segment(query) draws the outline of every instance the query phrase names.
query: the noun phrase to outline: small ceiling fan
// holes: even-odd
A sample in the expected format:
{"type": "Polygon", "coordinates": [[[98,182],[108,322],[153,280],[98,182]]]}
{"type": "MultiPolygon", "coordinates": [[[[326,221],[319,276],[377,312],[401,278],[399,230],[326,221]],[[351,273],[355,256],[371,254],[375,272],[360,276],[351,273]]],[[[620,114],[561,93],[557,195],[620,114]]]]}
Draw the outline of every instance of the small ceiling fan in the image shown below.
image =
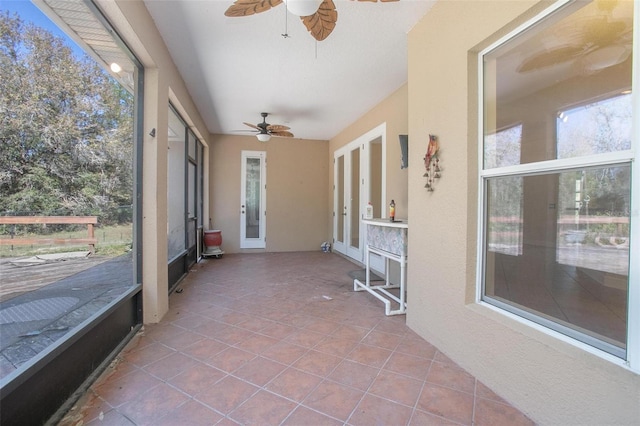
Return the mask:
{"type": "Polygon", "coordinates": [[[252,128],[256,134],[257,139],[262,142],[268,142],[272,136],[281,137],[295,137],[292,133],[287,130],[291,129],[287,126],[276,124],[270,124],[265,121],[269,113],[263,112],[260,114],[263,118],[263,122],[259,123],[256,125],[250,123],[242,122],[247,126],[252,128]]]}
{"type": "MultiPolygon", "coordinates": [[[[303,23],[311,34],[317,41],[321,41],[327,38],[335,28],[338,16],[335,5],[332,0],[286,0],[286,6],[288,11],[300,17],[303,23]]],[[[234,4],[225,11],[225,15],[229,17],[242,17],[264,12],[282,3],[284,0],[235,0],[234,4]]],[[[380,0],[382,2],[392,2],[400,0],[380,0]]],[[[360,1],[377,2],[378,0],[357,0],[360,1]]]]}

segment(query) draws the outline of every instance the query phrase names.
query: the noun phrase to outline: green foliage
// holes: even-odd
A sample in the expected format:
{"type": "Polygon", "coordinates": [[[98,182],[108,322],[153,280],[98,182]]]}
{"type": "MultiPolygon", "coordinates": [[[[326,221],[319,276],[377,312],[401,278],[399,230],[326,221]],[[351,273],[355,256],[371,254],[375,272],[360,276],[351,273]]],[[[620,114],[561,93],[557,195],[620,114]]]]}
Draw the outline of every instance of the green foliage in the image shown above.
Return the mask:
{"type": "MultiPolygon", "coordinates": [[[[132,202],[133,96],[129,93],[88,57],[77,59],[62,40],[45,30],[23,22],[18,17],[0,12],[0,198],[2,202],[0,214],[79,215],[98,215],[101,224],[118,223],[124,219],[118,213],[118,206],[130,206],[132,202]]],[[[130,216],[124,221],[130,222],[130,216]]]]}

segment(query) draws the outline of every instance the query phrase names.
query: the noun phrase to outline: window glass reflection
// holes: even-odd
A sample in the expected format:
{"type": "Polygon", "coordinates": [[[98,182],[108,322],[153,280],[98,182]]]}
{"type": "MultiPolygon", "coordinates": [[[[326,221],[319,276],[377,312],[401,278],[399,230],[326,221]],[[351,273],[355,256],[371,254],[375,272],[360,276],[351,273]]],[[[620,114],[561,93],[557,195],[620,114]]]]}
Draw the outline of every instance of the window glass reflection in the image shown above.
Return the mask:
{"type": "Polygon", "coordinates": [[[632,120],[632,106],[630,94],[624,94],[558,113],[557,124],[557,134],[558,158],[567,158],[627,150],[631,148],[632,120]]]}
{"type": "Polygon", "coordinates": [[[630,185],[630,166],[623,165],[612,167],[600,167],[533,176],[488,179],[488,204],[486,254],[485,294],[515,306],[526,312],[550,319],[568,328],[603,340],[621,348],[626,348],[627,290],[629,261],[630,185]],[[557,193],[558,204],[548,203],[548,193],[557,193]]]}

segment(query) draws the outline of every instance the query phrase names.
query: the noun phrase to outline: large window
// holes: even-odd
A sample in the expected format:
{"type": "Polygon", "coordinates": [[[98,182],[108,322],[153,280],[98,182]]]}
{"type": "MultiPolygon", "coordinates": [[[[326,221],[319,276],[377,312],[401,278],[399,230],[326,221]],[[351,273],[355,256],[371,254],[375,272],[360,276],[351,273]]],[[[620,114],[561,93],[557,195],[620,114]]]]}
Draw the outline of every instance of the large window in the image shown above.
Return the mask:
{"type": "Polygon", "coordinates": [[[640,309],[631,303],[634,285],[630,280],[630,260],[634,241],[631,233],[632,187],[638,184],[638,178],[632,174],[634,156],[633,123],[632,64],[633,2],[598,1],[557,5],[534,23],[499,42],[482,53],[482,148],[480,169],[482,210],[481,297],[483,301],[624,359],[628,359],[630,335],[638,331],[629,320],[631,314],[640,309]]]}
{"type": "Polygon", "coordinates": [[[0,198],[0,403],[0,424],[41,424],[90,377],[140,325],[141,317],[141,189],[143,68],[92,1],[63,2],[46,0],[33,3],[26,1],[0,3],[0,198]]]}

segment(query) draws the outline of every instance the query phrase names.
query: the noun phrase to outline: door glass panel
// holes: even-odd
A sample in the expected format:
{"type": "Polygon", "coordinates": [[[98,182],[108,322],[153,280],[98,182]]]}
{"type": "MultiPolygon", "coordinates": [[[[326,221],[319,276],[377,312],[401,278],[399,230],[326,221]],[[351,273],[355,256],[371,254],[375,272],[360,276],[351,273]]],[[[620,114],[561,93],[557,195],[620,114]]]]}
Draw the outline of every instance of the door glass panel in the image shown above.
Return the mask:
{"type": "Polygon", "coordinates": [[[197,185],[196,206],[197,226],[202,227],[204,222],[203,201],[204,176],[203,157],[204,150],[202,144],[198,141],[197,170],[197,185]]]}
{"type": "Polygon", "coordinates": [[[190,249],[194,247],[196,243],[197,232],[196,231],[196,165],[190,161],[188,164],[188,202],[187,204],[188,208],[187,212],[189,220],[188,219],[187,240],[187,247],[190,249]]]}
{"type": "Polygon", "coordinates": [[[196,213],[196,206],[195,202],[196,198],[196,166],[193,162],[189,162],[188,167],[188,186],[189,184],[188,193],[188,219],[195,219],[196,213]]]}
{"type": "Polygon", "coordinates": [[[344,243],[344,233],[345,225],[344,220],[346,213],[346,208],[344,200],[344,156],[340,156],[337,160],[337,180],[336,184],[337,198],[337,209],[336,213],[337,217],[337,238],[336,238],[338,242],[344,243]]]}
{"type": "Polygon", "coordinates": [[[381,139],[380,138],[370,144],[370,201],[373,207],[373,218],[381,218],[382,195],[382,146],[381,139]]]}
{"type": "Polygon", "coordinates": [[[246,163],[246,207],[245,212],[246,216],[245,225],[245,238],[259,238],[260,224],[260,211],[261,185],[260,166],[261,160],[258,158],[247,158],[246,163]]]}
{"type": "Polygon", "coordinates": [[[184,252],[185,248],[185,174],[186,146],[185,139],[185,127],[181,120],[170,107],[169,112],[169,129],[167,173],[168,243],[168,261],[172,260],[184,252]]]}
{"type": "Polygon", "coordinates": [[[351,186],[350,209],[350,247],[359,248],[360,211],[360,149],[358,148],[351,151],[351,186]]]}

